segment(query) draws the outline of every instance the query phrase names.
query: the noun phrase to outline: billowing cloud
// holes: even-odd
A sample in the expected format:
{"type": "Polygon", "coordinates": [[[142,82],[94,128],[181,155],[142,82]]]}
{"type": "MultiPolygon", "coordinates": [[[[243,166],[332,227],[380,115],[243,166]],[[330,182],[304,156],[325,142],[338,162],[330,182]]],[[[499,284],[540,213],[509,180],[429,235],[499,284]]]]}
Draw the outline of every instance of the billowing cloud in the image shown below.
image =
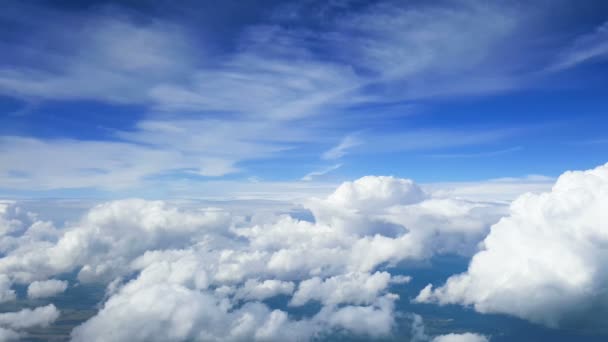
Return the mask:
{"type": "Polygon", "coordinates": [[[377,272],[373,274],[359,273],[349,273],[328,278],[324,280],[318,277],[311,278],[300,283],[298,289],[293,296],[290,305],[295,306],[301,306],[312,300],[316,300],[326,305],[335,305],[343,303],[366,304],[370,304],[387,288],[391,277],[389,273],[385,272],[377,272]]]}
{"type": "Polygon", "coordinates": [[[67,281],[62,281],[53,279],[51,280],[39,281],[35,281],[29,284],[27,291],[27,296],[32,299],[41,298],[46,298],[54,296],[63,292],[67,289],[68,283],[67,281]]]}
{"type": "Polygon", "coordinates": [[[60,314],[60,313],[53,304],[49,304],[49,305],[32,309],[25,309],[15,312],[10,312],[0,313],[0,342],[18,340],[27,334],[22,330],[35,327],[46,327],[56,321],[60,314]]]}
{"type": "Polygon", "coordinates": [[[178,247],[188,245],[197,235],[227,225],[228,214],[214,209],[191,212],[183,212],[175,208],[169,208],[161,201],[123,200],[99,205],[88,212],[83,219],[74,226],[63,229],[60,236],[40,239],[29,239],[26,231],[17,247],[0,260],[0,270],[16,281],[25,282],[44,279],[51,276],[79,268],[78,278],[82,281],[90,281],[102,278],[112,278],[129,270],[128,262],[150,249],[178,247]]]}
{"type": "Polygon", "coordinates": [[[56,320],[59,316],[59,312],[54,305],[51,304],[33,309],[23,309],[17,312],[0,313],[0,326],[16,329],[20,329],[34,327],[38,326],[41,327],[47,326],[56,320]]]}
{"type": "Polygon", "coordinates": [[[439,253],[452,253],[473,248],[496,219],[499,206],[456,199],[434,198],[409,179],[367,176],[352,182],[346,182],[325,198],[311,199],[304,204],[314,217],[310,221],[283,214],[236,215],[217,208],[180,208],[165,202],[134,199],[102,203],[89,210],[78,220],[74,220],[59,228],[34,216],[14,224],[21,233],[11,237],[4,257],[0,259],[0,271],[5,274],[6,290],[10,292],[12,283],[29,284],[31,296],[49,295],[68,284],[49,279],[74,271],[80,282],[99,282],[108,284],[107,297],[98,313],[72,333],[74,340],[164,340],[279,340],[289,336],[299,336],[303,340],[332,333],[343,333],[374,337],[389,336],[395,326],[395,302],[399,296],[390,293],[391,285],[409,282],[409,276],[391,276],[390,267],[407,260],[423,260],[439,253]],[[288,311],[309,303],[319,303],[319,309],[296,319],[288,311]],[[264,301],[277,296],[291,297],[284,309],[272,309],[264,301]]]}
{"type": "Polygon", "coordinates": [[[481,250],[472,258],[467,272],[450,277],[444,285],[435,289],[430,284],[416,297],[419,302],[454,303],[473,306],[477,311],[484,313],[506,313],[553,327],[561,326],[595,328],[605,327],[603,315],[608,309],[608,302],[605,292],[608,276],[604,266],[607,255],[608,233],[604,223],[608,221],[608,164],[586,171],[567,172],[560,176],[550,192],[539,194],[524,194],[511,204],[510,213],[493,226],[483,242],[481,250]]]}

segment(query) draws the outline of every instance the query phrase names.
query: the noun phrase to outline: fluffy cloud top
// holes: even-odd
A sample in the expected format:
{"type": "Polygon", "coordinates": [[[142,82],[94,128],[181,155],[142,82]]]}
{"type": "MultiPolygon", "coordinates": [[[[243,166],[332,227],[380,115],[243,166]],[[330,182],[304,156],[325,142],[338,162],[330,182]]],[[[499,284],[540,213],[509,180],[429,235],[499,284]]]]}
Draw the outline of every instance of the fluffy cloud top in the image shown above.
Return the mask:
{"type": "Polygon", "coordinates": [[[59,316],[59,312],[53,304],[42,307],[38,307],[34,309],[23,309],[17,312],[1,313],[0,316],[0,327],[4,327],[16,329],[20,329],[34,327],[38,326],[41,327],[47,326],[55,321],[59,316]]]}
{"type": "Polygon", "coordinates": [[[608,298],[605,293],[608,277],[605,262],[608,258],[608,228],[606,224],[608,218],[608,164],[586,171],[565,172],[557,181],[550,192],[539,194],[524,194],[511,204],[510,214],[494,225],[483,243],[483,248],[472,259],[467,272],[449,278],[445,285],[435,289],[429,284],[417,297],[417,301],[443,304],[456,303],[473,306],[479,312],[506,313],[553,327],[586,325],[605,330],[604,314],[608,308],[608,298]]]}
{"type": "Polygon", "coordinates": [[[53,304],[49,304],[49,305],[32,309],[23,309],[16,312],[0,313],[0,341],[11,341],[20,339],[24,334],[21,330],[36,327],[46,327],[56,321],[60,314],[60,313],[53,304]]]}
{"type": "Polygon", "coordinates": [[[27,221],[12,224],[22,233],[3,238],[6,254],[0,261],[5,292],[10,294],[12,283],[29,284],[28,293],[31,298],[50,296],[65,290],[67,283],[49,279],[67,272],[77,272],[80,282],[96,281],[108,284],[107,299],[96,315],[72,332],[74,341],[284,340],[295,336],[304,340],[341,332],[370,337],[390,336],[395,324],[395,302],[399,297],[389,292],[390,285],[408,282],[410,277],[390,275],[390,267],[406,260],[421,260],[437,254],[472,249],[482,238],[491,224],[497,220],[498,206],[456,199],[431,197],[411,180],[388,177],[367,177],[345,183],[325,199],[313,199],[305,203],[315,218],[311,221],[301,220],[288,215],[258,215],[251,217],[238,216],[219,209],[179,209],[164,202],[133,199],[110,202],[95,206],[80,219],[58,228],[33,216],[27,221]],[[263,301],[280,295],[291,297],[287,311],[314,301],[321,305],[319,310],[295,319],[284,310],[273,310],[263,301]]]}
{"type": "Polygon", "coordinates": [[[27,292],[28,297],[33,299],[38,298],[44,298],[51,297],[60,293],[64,292],[68,286],[68,281],[54,280],[39,281],[35,281],[31,283],[28,287],[27,292]]]}
{"type": "Polygon", "coordinates": [[[301,282],[289,305],[298,306],[306,304],[309,300],[317,300],[327,305],[336,305],[342,303],[367,304],[372,303],[379,294],[387,288],[391,278],[390,274],[386,272],[377,272],[373,274],[363,273],[349,273],[328,278],[322,281],[318,276],[301,282]]]}

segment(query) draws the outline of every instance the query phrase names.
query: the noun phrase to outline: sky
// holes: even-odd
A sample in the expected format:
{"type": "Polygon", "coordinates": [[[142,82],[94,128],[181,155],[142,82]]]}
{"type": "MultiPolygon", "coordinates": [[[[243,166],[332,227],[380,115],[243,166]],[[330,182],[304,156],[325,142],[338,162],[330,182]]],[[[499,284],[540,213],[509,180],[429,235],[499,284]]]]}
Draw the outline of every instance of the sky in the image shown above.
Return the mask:
{"type": "Polygon", "coordinates": [[[0,341],[409,341],[413,342],[602,341],[606,339],[608,235],[608,133],[608,2],[552,0],[324,1],[104,1],[35,0],[5,2],[0,13],[0,341]]]}
{"type": "Polygon", "coordinates": [[[601,1],[574,3],[570,1],[497,2],[461,1],[420,2],[312,1],[288,2],[183,2],[178,5],[167,2],[32,1],[8,3],[0,16],[2,53],[0,57],[0,139],[0,192],[8,196],[57,197],[187,196],[178,189],[227,180],[231,182],[317,182],[333,184],[370,174],[415,178],[420,182],[468,181],[532,175],[555,177],[567,168],[588,168],[602,163],[608,139],[603,129],[606,124],[605,73],[608,6],[601,1]],[[144,191],[154,186],[155,194],[144,191]]]}

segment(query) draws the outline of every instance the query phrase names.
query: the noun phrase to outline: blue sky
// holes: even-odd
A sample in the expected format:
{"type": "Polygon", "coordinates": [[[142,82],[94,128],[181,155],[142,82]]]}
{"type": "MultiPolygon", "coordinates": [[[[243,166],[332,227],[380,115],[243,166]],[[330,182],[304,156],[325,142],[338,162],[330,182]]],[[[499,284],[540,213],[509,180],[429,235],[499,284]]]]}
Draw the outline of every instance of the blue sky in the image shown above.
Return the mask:
{"type": "Polygon", "coordinates": [[[422,183],[476,180],[533,175],[557,176],[566,169],[592,167],[606,162],[607,88],[608,6],[605,2],[537,1],[484,2],[480,1],[398,2],[337,1],[261,2],[224,1],[220,3],[183,2],[178,5],[165,1],[143,5],[139,2],[39,1],[6,3],[0,17],[0,193],[9,197],[147,195],[153,186],[158,196],[180,195],[177,185],[227,181],[239,183],[335,183],[371,174],[413,178],[422,183]]]}

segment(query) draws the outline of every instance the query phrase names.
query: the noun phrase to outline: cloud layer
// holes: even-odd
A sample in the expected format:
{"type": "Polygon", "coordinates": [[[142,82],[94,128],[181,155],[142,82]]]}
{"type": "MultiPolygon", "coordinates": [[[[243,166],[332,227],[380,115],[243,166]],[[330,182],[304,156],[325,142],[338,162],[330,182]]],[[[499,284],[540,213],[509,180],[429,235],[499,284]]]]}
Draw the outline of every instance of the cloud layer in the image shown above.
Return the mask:
{"type": "Polygon", "coordinates": [[[417,297],[417,301],[444,304],[454,303],[473,306],[477,311],[485,313],[506,313],[553,327],[561,326],[604,330],[604,314],[608,308],[608,301],[605,292],[608,280],[604,265],[607,259],[606,248],[608,237],[605,223],[608,219],[606,208],[608,204],[608,164],[586,171],[567,172],[561,175],[549,193],[522,195],[511,204],[509,214],[494,225],[482,244],[483,248],[472,259],[467,272],[453,276],[442,286],[435,289],[429,284],[417,297]]]}
{"type": "Polygon", "coordinates": [[[0,236],[0,245],[5,256],[0,259],[5,301],[15,300],[11,284],[29,284],[28,295],[32,298],[48,297],[64,291],[68,283],[55,278],[75,271],[79,282],[99,282],[107,284],[107,299],[96,316],[74,330],[72,336],[75,341],[115,341],[252,340],[281,340],[293,335],[305,340],[337,333],[354,334],[373,338],[391,335],[396,325],[395,304],[398,296],[390,292],[390,286],[407,283],[411,278],[390,273],[391,267],[408,260],[423,260],[442,253],[469,253],[485,235],[489,226],[498,219],[501,205],[433,197],[409,179],[367,176],[352,182],[346,182],[325,198],[310,199],[306,204],[315,220],[303,220],[287,215],[271,215],[264,213],[251,216],[235,215],[218,208],[179,208],[164,202],[134,199],[109,202],[94,206],[78,220],[59,228],[32,215],[17,221],[18,203],[6,203],[3,216],[4,230],[14,232],[0,236]],[[294,317],[288,312],[310,304],[319,305],[319,309],[299,318],[294,317]],[[290,298],[285,308],[272,308],[265,300],[281,296],[290,298]]]}

